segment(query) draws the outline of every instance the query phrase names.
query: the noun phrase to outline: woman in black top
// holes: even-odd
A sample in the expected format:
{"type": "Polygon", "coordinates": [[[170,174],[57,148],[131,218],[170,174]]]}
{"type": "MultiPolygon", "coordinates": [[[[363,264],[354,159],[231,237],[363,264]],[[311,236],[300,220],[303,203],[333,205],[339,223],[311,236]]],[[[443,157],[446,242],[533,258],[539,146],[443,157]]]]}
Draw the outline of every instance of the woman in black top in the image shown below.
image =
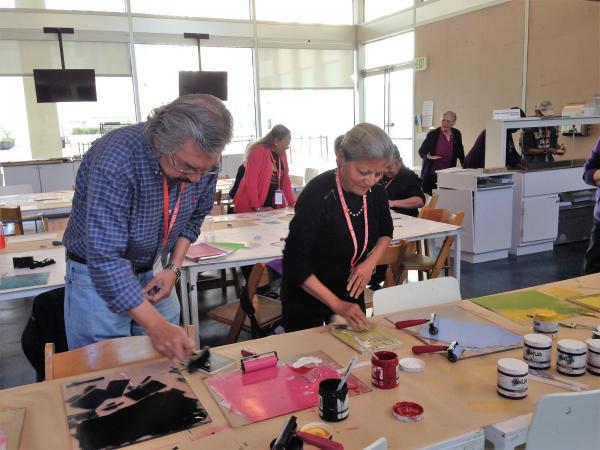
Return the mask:
{"type": "Polygon", "coordinates": [[[363,291],[370,279],[377,261],[389,245],[394,230],[384,187],[378,183],[389,160],[393,144],[384,131],[372,124],[363,123],[356,126],[345,135],[337,160],[338,169],[325,172],[314,178],[303,190],[298,200],[283,254],[283,279],[282,283],[283,325],[287,332],[323,325],[333,313],[341,315],[355,328],[367,325],[363,291]]]}

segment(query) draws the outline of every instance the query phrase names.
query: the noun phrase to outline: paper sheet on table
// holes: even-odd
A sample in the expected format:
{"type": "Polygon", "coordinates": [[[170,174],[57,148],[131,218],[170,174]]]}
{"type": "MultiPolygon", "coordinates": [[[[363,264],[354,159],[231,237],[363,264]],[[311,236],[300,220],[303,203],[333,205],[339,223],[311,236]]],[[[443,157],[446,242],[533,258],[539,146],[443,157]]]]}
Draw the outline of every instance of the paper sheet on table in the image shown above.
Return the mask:
{"type": "Polygon", "coordinates": [[[47,284],[48,280],[49,274],[48,272],[38,272],[40,273],[35,273],[15,275],[0,277],[0,290],[4,290],[22,288],[27,287],[38,286],[47,284]]]}
{"type": "Polygon", "coordinates": [[[432,335],[429,331],[429,326],[421,326],[420,333],[421,337],[435,340],[449,344],[453,341],[458,341],[461,346],[473,349],[486,349],[496,347],[516,347],[521,345],[522,341],[521,336],[498,326],[443,318],[436,319],[436,325],[438,329],[438,334],[432,335]]]}

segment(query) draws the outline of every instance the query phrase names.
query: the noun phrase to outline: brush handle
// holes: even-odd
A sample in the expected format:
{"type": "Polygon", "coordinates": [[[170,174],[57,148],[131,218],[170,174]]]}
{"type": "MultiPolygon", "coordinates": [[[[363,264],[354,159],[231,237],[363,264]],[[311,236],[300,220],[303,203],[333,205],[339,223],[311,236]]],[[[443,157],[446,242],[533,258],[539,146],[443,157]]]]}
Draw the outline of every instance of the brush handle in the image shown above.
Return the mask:
{"type": "Polygon", "coordinates": [[[322,450],[345,450],[341,443],[308,433],[300,431],[296,431],[296,436],[304,442],[304,443],[312,445],[322,450]]]}
{"type": "Polygon", "coordinates": [[[448,350],[448,346],[444,345],[422,345],[418,346],[413,346],[411,351],[415,354],[431,353],[434,352],[446,351],[448,350]]]}
{"type": "Polygon", "coordinates": [[[395,322],[395,327],[398,329],[402,329],[427,323],[430,321],[427,319],[414,319],[412,320],[403,320],[395,322]]]}

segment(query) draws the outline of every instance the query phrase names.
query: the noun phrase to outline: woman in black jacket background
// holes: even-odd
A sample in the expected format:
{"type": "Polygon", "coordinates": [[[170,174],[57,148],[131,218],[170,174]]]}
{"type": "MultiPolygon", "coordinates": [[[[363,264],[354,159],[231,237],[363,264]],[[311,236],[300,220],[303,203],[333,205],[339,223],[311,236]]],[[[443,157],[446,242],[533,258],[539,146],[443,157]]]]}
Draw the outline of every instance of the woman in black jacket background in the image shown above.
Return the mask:
{"type": "Polygon", "coordinates": [[[441,117],[441,127],[429,132],[426,137],[419,150],[419,154],[423,160],[421,175],[423,182],[423,191],[430,195],[433,189],[437,188],[437,176],[436,171],[456,166],[457,160],[461,161],[461,167],[464,160],[464,148],[462,142],[462,136],[459,130],[453,127],[456,121],[457,117],[456,113],[452,111],[445,111],[441,117]]]}

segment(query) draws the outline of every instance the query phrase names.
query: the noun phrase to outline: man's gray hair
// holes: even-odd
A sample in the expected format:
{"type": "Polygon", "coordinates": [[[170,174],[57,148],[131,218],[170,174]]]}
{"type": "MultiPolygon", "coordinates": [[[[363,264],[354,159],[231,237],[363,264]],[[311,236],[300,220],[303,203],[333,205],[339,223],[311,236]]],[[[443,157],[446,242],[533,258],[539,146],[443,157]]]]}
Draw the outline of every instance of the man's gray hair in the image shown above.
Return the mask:
{"type": "Polygon", "coordinates": [[[344,157],[347,161],[358,160],[369,160],[380,159],[389,161],[391,157],[393,146],[391,139],[382,129],[375,125],[368,123],[360,123],[345,134],[341,145],[344,157]]]}
{"type": "Polygon", "coordinates": [[[153,150],[156,157],[173,152],[177,148],[182,145],[185,140],[191,138],[199,148],[209,154],[219,153],[231,140],[233,132],[233,118],[221,100],[211,95],[203,94],[193,94],[180,97],[170,103],[155,109],[151,112],[144,127],[144,137],[153,150]]]}

